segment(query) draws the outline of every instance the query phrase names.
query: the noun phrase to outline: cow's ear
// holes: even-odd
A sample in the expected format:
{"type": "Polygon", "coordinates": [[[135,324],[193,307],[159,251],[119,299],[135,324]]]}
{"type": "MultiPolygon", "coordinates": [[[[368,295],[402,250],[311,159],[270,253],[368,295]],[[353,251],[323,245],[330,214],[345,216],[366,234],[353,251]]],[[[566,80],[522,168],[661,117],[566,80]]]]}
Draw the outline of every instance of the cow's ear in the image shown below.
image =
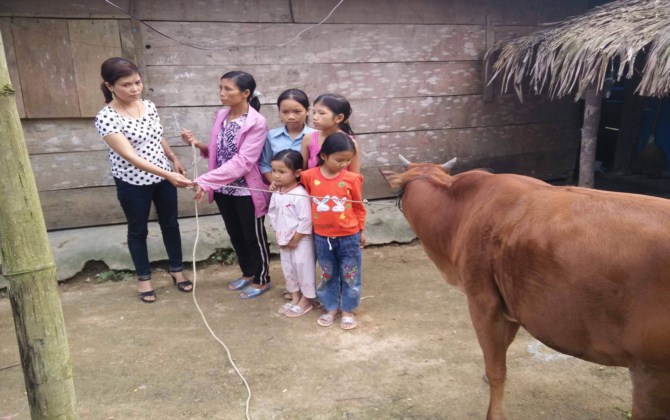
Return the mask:
{"type": "Polygon", "coordinates": [[[389,185],[391,189],[397,189],[401,187],[401,177],[399,173],[393,171],[385,170],[381,170],[380,168],[380,172],[389,185]]]}

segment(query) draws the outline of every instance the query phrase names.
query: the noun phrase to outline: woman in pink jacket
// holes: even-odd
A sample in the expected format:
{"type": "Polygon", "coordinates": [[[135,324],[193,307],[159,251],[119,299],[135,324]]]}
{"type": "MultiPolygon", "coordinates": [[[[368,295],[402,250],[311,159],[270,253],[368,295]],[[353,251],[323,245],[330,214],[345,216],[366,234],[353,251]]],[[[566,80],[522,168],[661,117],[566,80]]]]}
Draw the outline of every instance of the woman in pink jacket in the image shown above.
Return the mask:
{"type": "Polygon", "coordinates": [[[248,299],[261,295],[271,287],[269,272],[269,249],[264,223],[270,197],[259,168],[259,163],[268,131],[267,120],[259,113],[260,103],[255,94],[256,83],[252,75],[241,71],[232,71],[223,75],[220,81],[220,99],[225,108],[218,112],[210,135],[209,145],[201,144],[189,130],[181,131],[184,142],[199,149],[202,156],[208,158],[208,172],[195,179],[195,199],[200,200],[208,192],[209,201],[215,201],[222,216],[240,265],[242,276],[226,285],[229,290],[241,290],[239,298],[248,299]]]}

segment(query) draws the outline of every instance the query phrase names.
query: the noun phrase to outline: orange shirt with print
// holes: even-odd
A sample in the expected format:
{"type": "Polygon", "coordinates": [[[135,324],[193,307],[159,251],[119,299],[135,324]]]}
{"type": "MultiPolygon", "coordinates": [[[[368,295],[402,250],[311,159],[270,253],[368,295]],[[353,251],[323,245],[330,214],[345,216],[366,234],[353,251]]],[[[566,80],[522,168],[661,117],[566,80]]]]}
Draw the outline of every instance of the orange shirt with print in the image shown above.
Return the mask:
{"type": "Polygon", "coordinates": [[[339,237],[353,235],[363,230],[365,226],[366,211],[362,203],[362,193],[363,175],[343,170],[335,178],[327,178],[321,173],[320,166],[301,172],[301,181],[307,191],[312,197],[311,207],[314,232],[319,235],[329,237],[339,237]]]}

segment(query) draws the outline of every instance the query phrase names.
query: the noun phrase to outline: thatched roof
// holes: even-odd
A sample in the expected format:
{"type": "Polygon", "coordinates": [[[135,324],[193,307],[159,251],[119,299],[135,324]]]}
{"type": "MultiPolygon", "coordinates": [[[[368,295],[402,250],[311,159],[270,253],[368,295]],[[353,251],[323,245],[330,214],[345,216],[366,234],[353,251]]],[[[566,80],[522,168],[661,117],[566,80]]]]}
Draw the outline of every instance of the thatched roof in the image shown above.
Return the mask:
{"type": "Polygon", "coordinates": [[[585,14],[547,27],[529,35],[495,45],[487,54],[487,61],[498,55],[493,67],[493,78],[502,78],[502,88],[505,92],[511,82],[521,98],[521,85],[529,82],[532,91],[539,94],[546,88],[551,97],[562,97],[574,91],[579,99],[591,84],[596,84],[600,91],[609,70],[614,80],[633,76],[636,57],[643,52],[647,53],[637,94],[661,97],[670,94],[670,0],[618,0],[593,9],[585,14]]]}

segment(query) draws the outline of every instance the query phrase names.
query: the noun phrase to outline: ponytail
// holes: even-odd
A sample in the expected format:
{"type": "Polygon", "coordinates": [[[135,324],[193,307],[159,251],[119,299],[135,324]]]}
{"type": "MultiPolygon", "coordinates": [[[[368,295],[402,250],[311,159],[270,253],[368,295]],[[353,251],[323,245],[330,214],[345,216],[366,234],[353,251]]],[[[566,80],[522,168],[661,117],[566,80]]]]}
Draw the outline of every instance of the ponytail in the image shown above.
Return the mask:
{"type": "Polygon", "coordinates": [[[260,101],[258,98],[258,96],[251,96],[249,101],[249,105],[257,111],[260,111],[261,105],[260,101]]]}
{"type": "Polygon", "coordinates": [[[343,121],[338,125],[340,129],[341,130],[346,133],[350,136],[354,137],[354,133],[347,119],[343,121]]]}
{"type": "Polygon", "coordinates": [[[105,99],[105,103],[109,104],[113,99],[113,95],[112,93],[107,87],[104,81],[101,85],[101,90],[103,94],[105,99]]]}

